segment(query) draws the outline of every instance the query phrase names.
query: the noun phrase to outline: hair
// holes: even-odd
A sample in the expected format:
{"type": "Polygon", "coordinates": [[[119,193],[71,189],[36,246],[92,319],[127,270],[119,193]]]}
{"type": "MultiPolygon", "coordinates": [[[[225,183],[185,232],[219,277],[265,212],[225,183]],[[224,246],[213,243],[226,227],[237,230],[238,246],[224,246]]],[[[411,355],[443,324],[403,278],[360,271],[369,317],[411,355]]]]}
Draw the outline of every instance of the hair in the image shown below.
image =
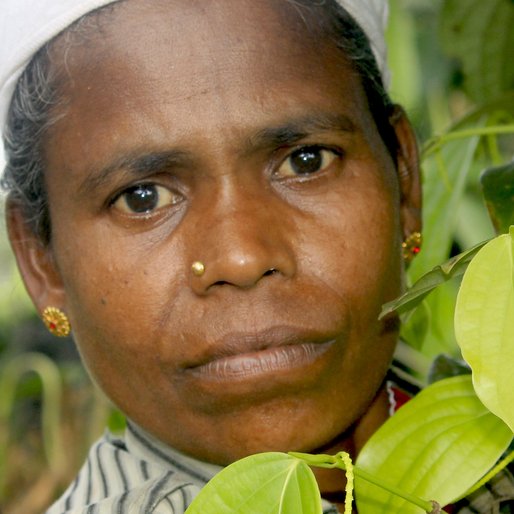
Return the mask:
{"type": "MultiPolygon", "coordinates": [[[[4,139],[7,162],[0,186],[9,193],[9,198],[20,207],[27,223],[45,246],[51,242],[51,222],[44,176],[45,171],[44,142],[48,130],[63,114],[62,106],[65,100],[58,91],[63,75],[51,60],[54,43],[60,35],[48,42],[35,54],[19,79],[9,108],[4,139]]],[[[385,88],[367,36],[349,14],[334,0],[285,0],[300,10],[304,23],[308,26],[313,21],[324,30],[350,61],[360,78],[375,124],[391,156],[395,162],[398,149],[398,142],[390,120],[394,106],[385,88]]],[[[96,23],[106,10],[113,9],[111,4],[84,15],[61,34],[66,36],[65,45],[69,45],[79,37],[91,37],[91,22],[96,23]]]]}

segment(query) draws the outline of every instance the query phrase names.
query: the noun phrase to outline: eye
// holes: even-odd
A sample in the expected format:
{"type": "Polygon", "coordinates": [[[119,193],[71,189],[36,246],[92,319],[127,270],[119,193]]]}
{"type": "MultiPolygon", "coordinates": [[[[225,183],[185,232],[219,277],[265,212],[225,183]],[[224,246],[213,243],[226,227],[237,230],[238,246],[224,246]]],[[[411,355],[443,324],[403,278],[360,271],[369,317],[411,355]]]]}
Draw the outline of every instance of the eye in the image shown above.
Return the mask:
{"type": "Polygon", "coordinates": [[[179,195],[162,186],[149,183],[151,184],[138,184],[125,190],[116,198],[112,204],[115,208],[127,214],[148,214],[158,209],[179,203],[181,199],[179,195]]]}
{"type": "Polygon", "coordinates": [[[314,174],[324,170],[336,159],[337,155],[334,151],[318,146],[304,146],[291,153],[278,169],[277,174],[281,176],[298,176],[314,174]]]}

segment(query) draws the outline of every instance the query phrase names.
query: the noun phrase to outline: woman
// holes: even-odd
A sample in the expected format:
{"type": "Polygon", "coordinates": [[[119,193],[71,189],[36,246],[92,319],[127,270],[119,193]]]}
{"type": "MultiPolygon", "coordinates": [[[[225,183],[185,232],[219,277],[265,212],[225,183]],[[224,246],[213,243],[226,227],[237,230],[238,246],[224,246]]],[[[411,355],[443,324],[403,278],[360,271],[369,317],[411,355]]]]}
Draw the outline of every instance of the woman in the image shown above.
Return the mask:
{"type": "MultiPolygon", "coordinates": [[[[67,333],[69,321],[82,358],[93,379],[130,420],[125,439],[106,436],[95,445],[77,479],[49,512],[183,512],[200,487],[222,466],[249,454],[273,450],[321,451],[330,453],[343,449],[354,455],[390,413],[384,380],[398,337],[398,320],[377,321],[380,306],[401,293],[403,272],[402,243],[420,231],[420,198],[416,142],[403,111],[391,103],[384,89],[383,1],[345,1],[252,0],[126,0],[117,2],[46,2],[42,14],[32,5],[19,27],[7,18],[7,29],[16,42],[2,73],[2,103],[7,161],[4,183],[9,192],[6,211],[9,234],[27,290],[51,331],[67,333]]],[[[317,476],[323,496],[337,500],[343,486],[340,474],[319,472],[317,476]]],[[[336,512],[327,501],[324,512],[336,512]]]]}

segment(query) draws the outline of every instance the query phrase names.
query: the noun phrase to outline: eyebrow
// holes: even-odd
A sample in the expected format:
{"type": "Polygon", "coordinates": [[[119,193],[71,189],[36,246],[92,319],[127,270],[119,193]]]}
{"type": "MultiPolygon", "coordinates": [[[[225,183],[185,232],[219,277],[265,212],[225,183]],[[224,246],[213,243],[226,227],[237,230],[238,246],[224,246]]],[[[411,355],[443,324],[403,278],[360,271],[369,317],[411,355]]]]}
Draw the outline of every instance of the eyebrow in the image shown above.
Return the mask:
{"type": "MultiPolygon", "coordinates": [[[[254,153],[270,148],[292,145],[312,134],[331,131],[342,132],[355,132],[355,124],[348,116],[337,113],[319,112],[304,116],[292,118],[279,125],[261,129],[247,139],[238,153],[242,155],[254,153]]],[[[94,169],[89,172],[79,189],[79,193],[85,195],[90,194],[108,182],[115,172],[122,170],[131,175],[145,177],[169,169],[190,167],[194,159],[190,152],[176,149],[171,150],[140,153],[123,154],[98,170],[94,169]]]]}
{"type": "Polygon", "coordinates": [[[94,170],[89,173],[83,182],[80,187],[80,193],[87,194],[104,185],[116,171],[123,170],[131,175],[145,177],[160,172],[165,169],[183,167],[190,163],[192,159],[188,153],[178,150],[169,150],[144,153],[138,153],[123,155],[115,159],[99,170],[94,170]]]}
{"type": "Polygon", "coordinates": [[[246,151],[248,152],[270,147],[276,147],[292,145],[305,138],[311,135],[329,131],[344,132],[354,132],[356,128],[355,124],[348,116],[337,113],[323,112],[319,112],[302,117],[294,118],[279,126],[267,128],[260,130],[248,140],[246,151]]]}

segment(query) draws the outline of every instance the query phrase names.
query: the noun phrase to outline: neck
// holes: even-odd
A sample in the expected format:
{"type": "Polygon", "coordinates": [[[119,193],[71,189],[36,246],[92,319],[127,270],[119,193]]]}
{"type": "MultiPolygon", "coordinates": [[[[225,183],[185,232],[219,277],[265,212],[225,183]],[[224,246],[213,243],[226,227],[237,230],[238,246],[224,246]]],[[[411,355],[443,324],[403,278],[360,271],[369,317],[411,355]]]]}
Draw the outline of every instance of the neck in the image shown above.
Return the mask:
{"type": "MultiPolygon", "coordinates": [[[[389,401],[387,392],[384,385],[379,391],[365,414],[347,431],[326,446],[317,450],[315,453],[321,453],[333,455],[341,451],[348,452],[354,462],[361,449],[374,432],[386,421],[389,416],[389,401]]],[[[319,468],[313,468],[314,473],[320,489],[322,497],[333,503],[343,512],[346,480],[344,471],[319,468]]]]}

